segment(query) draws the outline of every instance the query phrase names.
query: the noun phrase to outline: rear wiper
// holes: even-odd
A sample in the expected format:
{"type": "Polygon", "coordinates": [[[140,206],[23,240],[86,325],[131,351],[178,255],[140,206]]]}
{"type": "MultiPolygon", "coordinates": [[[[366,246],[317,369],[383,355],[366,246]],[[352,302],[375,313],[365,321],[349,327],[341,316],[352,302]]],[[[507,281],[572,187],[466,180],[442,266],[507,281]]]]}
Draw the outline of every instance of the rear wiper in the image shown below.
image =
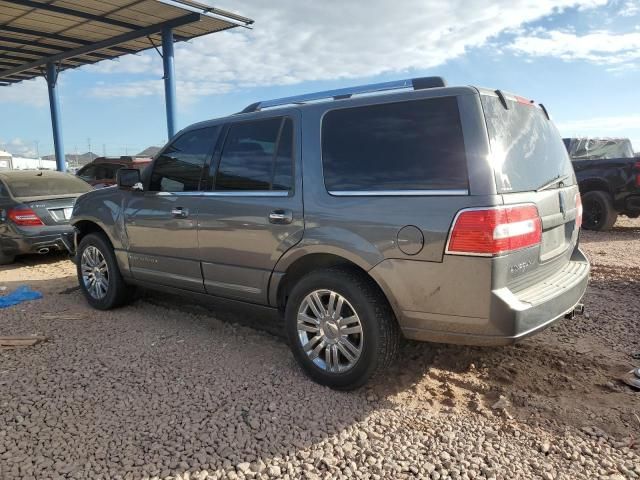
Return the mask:
{"type": "Polygon", "coordinates": [[[565,180],[571,176],[568,174],[560,174],[555,177],[538,188],[537,187],[536,192],[539,192],[547,189],[557,184],[561,183],[565,180]]]}

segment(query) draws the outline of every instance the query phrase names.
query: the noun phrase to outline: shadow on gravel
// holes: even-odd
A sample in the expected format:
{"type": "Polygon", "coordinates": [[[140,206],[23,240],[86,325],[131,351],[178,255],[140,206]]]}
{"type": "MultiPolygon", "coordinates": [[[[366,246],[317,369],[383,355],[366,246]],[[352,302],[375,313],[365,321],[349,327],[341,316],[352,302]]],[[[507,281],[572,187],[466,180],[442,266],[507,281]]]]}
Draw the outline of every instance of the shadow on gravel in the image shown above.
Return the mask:
{"type": "Polygon", "coordinates": [[[625,242],[636,239],[638,234],[640,234],[640,227],[630,226],[614,226],[611,230],[602,232],[596,231],[581,231],[581,244],[608,242],[608,243],[625,242]]]}
{"type": "Polygon", "coordinates": [[[0,266],[0,272],[11,271],[27,267],[52,265],[52,264],[68,258],[69,256],[68,252],[58,251],[53,251],[44,255],[38,254],[33,254],[17,256],[15,260],[12,264],[0,266]]]}

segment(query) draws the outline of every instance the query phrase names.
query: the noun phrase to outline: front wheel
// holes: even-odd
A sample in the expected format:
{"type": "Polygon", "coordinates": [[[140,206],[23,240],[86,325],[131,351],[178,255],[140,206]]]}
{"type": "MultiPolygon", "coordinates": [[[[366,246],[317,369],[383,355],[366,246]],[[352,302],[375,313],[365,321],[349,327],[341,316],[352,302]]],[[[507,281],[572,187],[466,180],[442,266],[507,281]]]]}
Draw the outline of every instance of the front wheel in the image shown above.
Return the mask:
{"type": "Polygon", "coordinates": [[[341,268],[332,268],[310,272],[296,284],[290,294],[285,311],[285,318],[287,333],[294,356],[308,376],[318,383],[340,390],[351,390],[364,385],[375,373],[391,364],[397,355],[400,339],[399,329],[387,300],[369,277],[358,271],[341,268]]]}
{"type": "Polygon", "coordinates": [[[14,262],[15,258],[15,257],[16,256],[3,253],[0,249],[0,265],[8,265],[14,262]]]}
{"type": "Polygon", "coordinates": [[[583,217],[583,227],[588,230],[605,231],[611,229],[617,220],[617,213],[614,209],[611,197],[607,192],[601,191],[591,191],[582,195],[582,200],[584,212],[583,217]]]}
{"type": "Polygon", "coordinates": [[[130,297],[127,287],[122,278],[113,249],[109,241],[102,233],[92,233],[85,236],[79,244],[77,256],[77,272],[80,288],[89,304],[96,309],[107,310],[124,305],[130,297]]]}

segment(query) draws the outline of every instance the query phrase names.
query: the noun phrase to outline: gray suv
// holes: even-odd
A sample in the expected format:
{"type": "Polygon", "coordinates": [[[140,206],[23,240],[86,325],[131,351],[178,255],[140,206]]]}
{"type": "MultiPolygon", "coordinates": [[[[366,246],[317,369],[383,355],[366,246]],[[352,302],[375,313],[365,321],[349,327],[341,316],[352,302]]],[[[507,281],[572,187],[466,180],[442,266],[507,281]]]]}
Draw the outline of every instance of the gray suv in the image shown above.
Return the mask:
{"type": "Polygon", "coordinates": [[[84,194],[75,204],[72,221],[76,229],[76,259],[80,286],[90,305],[102,310],[124,305],[136,285],[170,292],[226,298],[261,305],[282,312],[292,352],[310,378],[337,389],[357,388],[394,359],[402,337],[415,340],[493,346],[508,344],[540,331],[558,319],[580,311],[590,266],[577,244],[583,211],[574,173],[561,137],[543,105],[497,90],[447,86],[439,76],[330,91],[257,103],[236,115],[195,124],[179,132],[144,171],[121,169],[117,186],[84,194]]]}

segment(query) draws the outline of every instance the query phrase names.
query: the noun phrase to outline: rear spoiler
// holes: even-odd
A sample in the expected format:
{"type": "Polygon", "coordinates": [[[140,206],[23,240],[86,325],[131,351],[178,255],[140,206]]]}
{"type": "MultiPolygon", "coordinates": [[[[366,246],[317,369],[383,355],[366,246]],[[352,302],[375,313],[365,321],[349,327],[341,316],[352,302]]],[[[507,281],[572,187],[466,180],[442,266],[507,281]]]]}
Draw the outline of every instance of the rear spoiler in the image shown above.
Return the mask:
{"type": "MultiPolygon", "coordinates": [[[[507,101],[507,97],[503,91],[498,89],[495,92],[499,99],[503,107],[507,110],[509,110],[509,105],[507,101]]],[[[528,100],[521,97],[515,96],[516,100],[520,103],[535,106],[535,102],[532,100],[528,100]]],[[[539,106],[545,115],[545,116],[550,121],[550,116],[547,109],[544,105],[540,103],[539,106]]]]}

